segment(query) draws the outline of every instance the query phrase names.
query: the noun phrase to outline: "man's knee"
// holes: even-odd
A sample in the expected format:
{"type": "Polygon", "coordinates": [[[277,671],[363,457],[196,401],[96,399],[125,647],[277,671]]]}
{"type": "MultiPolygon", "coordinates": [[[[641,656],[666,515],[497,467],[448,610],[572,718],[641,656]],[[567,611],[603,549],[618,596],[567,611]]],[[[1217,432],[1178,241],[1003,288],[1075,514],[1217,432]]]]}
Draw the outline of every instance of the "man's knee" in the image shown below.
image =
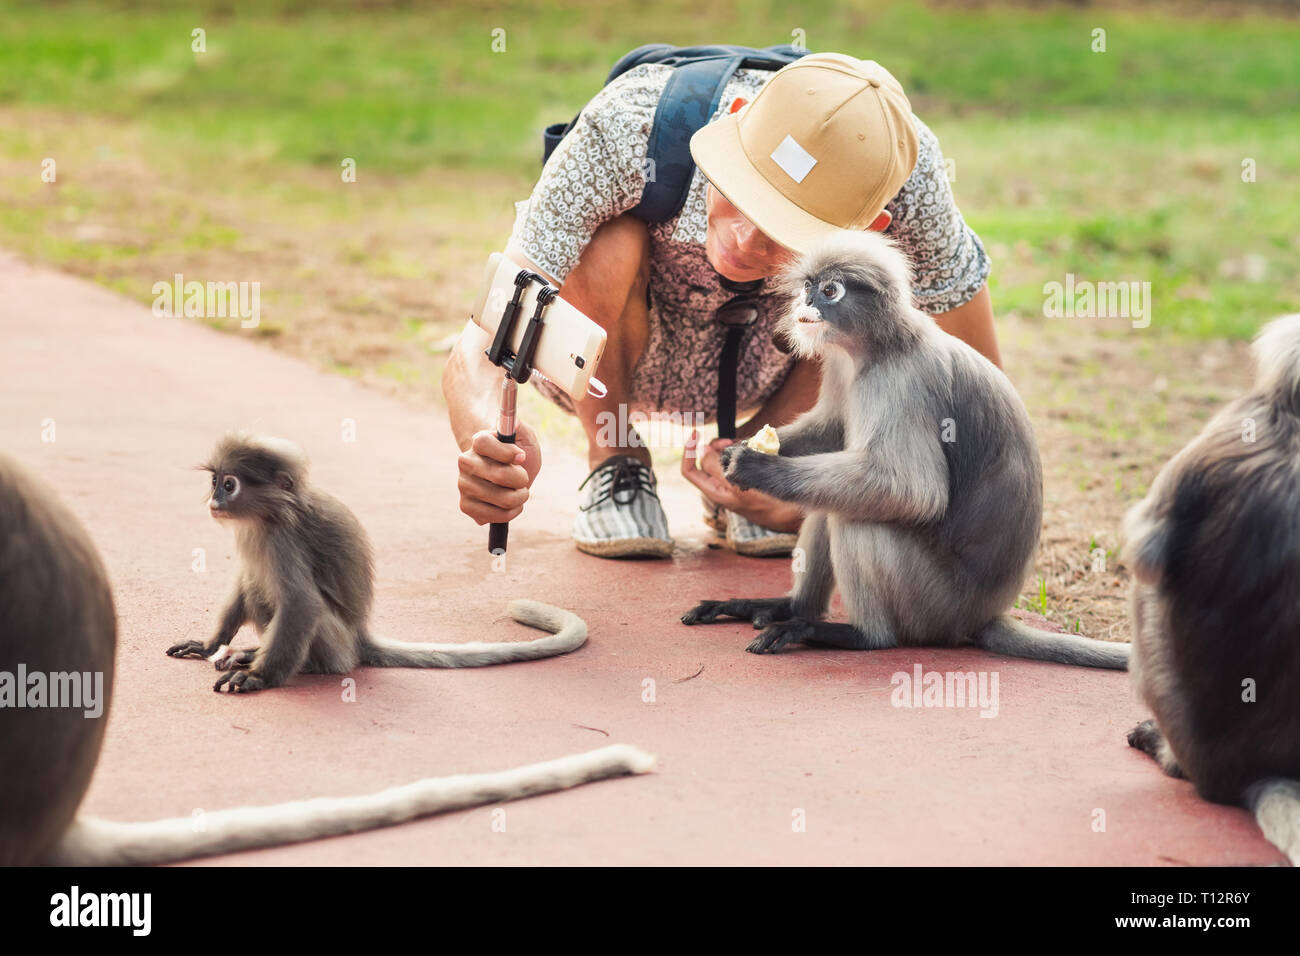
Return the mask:
{"type": "Polygon", "coordinates": [[[596,231],[573,269],[566,278],[560,290],[565,299],[583,311],[599,324],[609,329],[622,315],[630,302],[645,303],[650,271],[650,244],[647,224],[643,221],[626,213],[602,224],[596,231]]]}

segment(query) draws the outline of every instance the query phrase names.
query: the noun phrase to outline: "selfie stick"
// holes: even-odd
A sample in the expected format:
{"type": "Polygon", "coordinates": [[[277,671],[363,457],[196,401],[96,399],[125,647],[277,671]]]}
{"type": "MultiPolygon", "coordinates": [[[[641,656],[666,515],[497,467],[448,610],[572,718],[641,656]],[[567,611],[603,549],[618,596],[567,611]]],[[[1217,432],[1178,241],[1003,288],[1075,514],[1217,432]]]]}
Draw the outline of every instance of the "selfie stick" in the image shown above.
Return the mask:
{"type": "MultiPolygon", "coordinates": [[[[500,441],[514,444],[516,439],[516,407],[517,385],[528,382],[533,370],[532,363],[540,335],[544,312],[551,301],[559,294],[559,290],[552,286],[541,276],[528,270],[520,270],[515,279],[515,292],[506,307],[490,348],[485,353],[492,364],[505,369],[501,392],[501,402],[496,434],[500,441]],[[521,307],[520,301],[525,289],[535,280],[544,286],[538,293],[535,310],[526,327],[517,353],[511,351],[508,344],[512,337],[521,307]]],[[[495,555],[506,552],[509,525],[505,521],[490,524],[489,552],[495,555]]]]}

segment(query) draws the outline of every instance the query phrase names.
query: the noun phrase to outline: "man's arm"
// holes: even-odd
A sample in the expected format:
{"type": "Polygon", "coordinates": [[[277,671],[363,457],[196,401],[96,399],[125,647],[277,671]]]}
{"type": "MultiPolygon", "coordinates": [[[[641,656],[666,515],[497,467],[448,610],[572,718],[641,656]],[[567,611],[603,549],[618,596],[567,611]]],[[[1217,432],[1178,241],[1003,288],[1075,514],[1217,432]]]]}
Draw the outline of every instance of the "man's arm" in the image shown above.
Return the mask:
{"type": "Polygon", "coordinates": [[[949,311],[932,316],[940,328],[962,340],[983,354],[998,367],[1002,365],[988,286],[984,285],[970,301],[949,311]]]}
{"type": "MultiPolygon", "coordinates": [[[[516,222],[504,251],[519,264],[541,274],[556,288],[575,269],[599,227],[636,205],[644,191],[646,139],[657,103],[657,89],[641,74],[628,74],[608,84],[583,108],[577,124],[554,149],[526,203],[517,204],[516,222]],[[548,268],[540,268],[536,260],[545,260],[548,268]]],[[[542,463],[537,434],[523,422],[517,424],[517,446],[498,441],[494,435],[503,371],[494,368],[483,353],[490,343],[488,334],[470,323],[450,354],[441,382],[451,425],[459,449],[461,510],[480,523],[509,520],[519,514],[542,463]]]]}
{"type": "MultiPolygon", "coordinates": [[[[450,352],[441,383],[453,435],[461,452],[458,462],[461,510],[479,523],[506,522],[518,516],[529,495],[528,490],[541,467],[540,443],[534,430],[523,422],[517,422],[515,444],[502,442],[495,436],[503,370],[491,364],[486,355],[492,337],[471,320],[450,352]]],[[[512,244],[505,252],[522,266],[543,275],[551,284],[560,285],[512,244]]]]}
{"type": "Polygon", "coordinates": [[[528,489],[541,467],[541,449],[535,432],[523,422],[517,423],[515,444],[501,442],[496,436],[496,421],[503,372],[488,361],[483,351],[490,345],[488,334],[471,321],[451,351],[441,380],[454,437],[461,452],[458,458],[460,509],[480,525],[491,522],[507,522],[518,516],[529,496],[528,489]]]}
{"type": "Polygon", "coordinates": [[[914,117],[919,139],[917,164],[897,196],[886,207],[892,218],[886,231],[908,255],[913,271],[913,299],[916,306],[932,316],[941,328],[966,342],[1001,368],[1000,358],[987,279],[992,266],[978,236],[966,223],[955,202],[947,166],[936,135],[923,123],[914,117]]]}

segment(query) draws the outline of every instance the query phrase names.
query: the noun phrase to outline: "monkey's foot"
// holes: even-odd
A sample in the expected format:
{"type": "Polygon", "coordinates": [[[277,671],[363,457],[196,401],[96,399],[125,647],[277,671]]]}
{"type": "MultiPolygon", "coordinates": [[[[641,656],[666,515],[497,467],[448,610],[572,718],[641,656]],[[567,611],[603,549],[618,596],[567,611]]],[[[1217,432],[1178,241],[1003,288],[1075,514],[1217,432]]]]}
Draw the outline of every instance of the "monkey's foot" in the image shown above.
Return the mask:
{"type": "Polygon", "coordinates": [[[1184,776],[1164,736],[1154,719],[1148,719],[1137,726],[1129,734],[1127,739],[1130,746],[1145,753],[1153,759],[1167,775],[1181,779],[1184,776]]]}
{"type": "Polygon", "coordinates": [[[792,614],[791,601],[789,597],[759,599],[735,599],[719,601],[703,601],[682,616],[681,622],[688,625],[700,623],[716,623],[720,616],[751,621],[755,627],[765,627],[774,622],[789,619],[792,614]]]}
{"type": "Polygon", "coordinates": [[[1163,737],[1153,719],[1149,719],[1136,726],[1128,735],[1127,740],[1130,746],[1140,750],[1155,758],[1160,744],[1163,742],[1163,737]]]}
{"type": "Polygon", "coordinates": [[[231,693],[246,693],[264,689],[268,686],[262,678],[250,670],[234,670],[223,673],[213,686],[213,690],[217,692],[225,691],[231,693]]]}
{"type": "Polygon", "coordinates": [[[774,653],[792,643],[802,643],[814,636],[816,628],[813,622],[800,619],[787,619],[768,625],[746,649],[748,652],[757,654],[774,653]]]}
{"type": "Polygon", "coordinates": [[[248,649],[236,651],[225,645],[208,658],[219,672],[250,667],[257,653],[256,649],[248,649]]]}
{"type": "Polygon", "coordinates": [[[208,658],[211,653],[204,642],[190,640],[177,643],[167,649],[166,655],[176,658],[208,658]]]}

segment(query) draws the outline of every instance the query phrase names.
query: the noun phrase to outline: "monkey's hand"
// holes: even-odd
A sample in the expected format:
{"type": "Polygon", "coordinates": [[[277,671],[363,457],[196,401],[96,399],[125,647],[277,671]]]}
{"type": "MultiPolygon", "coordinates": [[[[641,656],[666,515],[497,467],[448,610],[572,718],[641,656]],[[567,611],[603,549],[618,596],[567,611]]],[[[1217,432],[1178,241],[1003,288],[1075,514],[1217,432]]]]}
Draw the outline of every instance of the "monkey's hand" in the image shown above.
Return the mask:
{"type": "Polygon", "coordinates": [[[684,614],[681,619],[684,624],[691,625],[699,623],[716,623],[720,616],[751,621],[757,629],[766,627],[773,622],[788,619],[792,613],[791,599],[787,597],[760,599],[737,599],[718,601],[702,601],[694,608],[684,614]]]}
{"type": "Polygon", "coordinates": [[[792,643],[801,643],[813,636],[815,629],[813,622],[800,619],[790,619],[770,623],[746,649],[748,652],[757,654],[774,653],[792,643]]]}
{"type": "Polygon", "coordinates": [[[720,456],[725,478],[742,491],[753,489],[767,492],[766,479],[772,466],[780,461],[779,456],[761,453],[749,448],[742,443],[736,442],[723,449],[720,456]]]}
{"type": "Polygon", "coordinates": [[[205,642],[190,640],[177,643],[167,649],[166,654],[171,657],[178,658],[208,658],[213,652],[205,642]]]}
{"type": "Polygon", "coordinates": [[[224,672],[212,687],[216,693],[224,690],[230,693],[247,693],[263,689],[268,686],[264,680],[252,670],[233,670],[224,672]]]}

